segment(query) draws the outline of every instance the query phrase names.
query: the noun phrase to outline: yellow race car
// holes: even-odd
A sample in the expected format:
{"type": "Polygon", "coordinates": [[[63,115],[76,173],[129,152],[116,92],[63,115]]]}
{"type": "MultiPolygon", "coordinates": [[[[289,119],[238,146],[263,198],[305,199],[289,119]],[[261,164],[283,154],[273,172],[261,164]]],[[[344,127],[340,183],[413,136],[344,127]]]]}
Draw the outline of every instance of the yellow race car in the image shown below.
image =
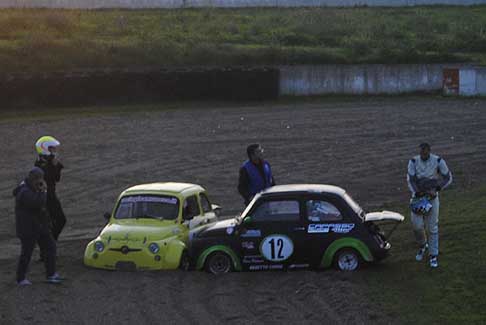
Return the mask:
{"type": "Polygon", "coordinates": [[[114,270],[162,270],[182,268],[187,268],[189,264],[187,249],[190,231],[208,223],[216,221],[220,211],[220,207],[211,204],[205,189],[199,185],[183,183],[174,183],[168,182],[138,185],[127,189],[119,196],[113,212],[104,214],[108,223],[97,237],[86,246],[84,257],[84,264],[91,267],[114,270]]]}

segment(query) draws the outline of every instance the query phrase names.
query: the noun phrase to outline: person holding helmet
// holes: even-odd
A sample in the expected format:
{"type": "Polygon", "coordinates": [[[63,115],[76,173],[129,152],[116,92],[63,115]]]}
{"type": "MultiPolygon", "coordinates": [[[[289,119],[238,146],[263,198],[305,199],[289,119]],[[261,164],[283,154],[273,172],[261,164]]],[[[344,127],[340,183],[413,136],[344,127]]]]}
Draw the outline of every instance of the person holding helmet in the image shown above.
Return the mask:
{"type": "Polygon", "coordinates": [[[256,194],[267,188],[275,185],[275,183],[270,165],[263,157],[263,148],[258,144],[252,144],[247,147],[248,160],[246,160],[240,169],[239,174],[239,178],[238,191],[244,200],[244,204],[247,206],[256,194]]]}
{"type": "Polygon", "coordinates": [[[439,231],[438,227],[439,215],[439,192],[451,184],[452,180],[452,175],[444,159],[436,155],[430,153],[432,147],[427,143],[419,144],[420,154],[412,158],[408,164],[407,183],[412,194],[411,205],[411,221],[416,240],[419,246],[416,256],[416,261],[422,261],[426,251],[429,250],[429,259],[430,267],[434,268],[438,268],[439,240],[439,231]]]}
{"type": "Polygon", "coordinates": [[[38,155],[39,155],[35,165],[43,170],[44,174],[44,178],[47,185],[47,209],[49,216],[50,226],[53,238],[57,241],[62,230],[66,222],[66,218],[59,200],[56,193],[56,183],[60,182],[61,175],[61,171],[64,167],[58,159],[58,147],[60,146],[60,142],[52,136],[43,136],[37,140],[36,144],[35,144],[38,155]]]}
{"type": "Polygon", "coordinates": [[[34,167],[23,182],[14,189],[13,194],[15,198],[16,234],[21,242],[21,252],[18,263],[16,274],[16,280],[18,285],[23,286],[33,284],[26,277],[26,275],[33,251],[37,241],[45,258],[46,275],[48,283],[59,283],[62,279],[56,271],[56,244],[49,230],[48,224],[46,207],[47,197],[47,186],[44,180],[44,173],[42,169],[34,167]]]}

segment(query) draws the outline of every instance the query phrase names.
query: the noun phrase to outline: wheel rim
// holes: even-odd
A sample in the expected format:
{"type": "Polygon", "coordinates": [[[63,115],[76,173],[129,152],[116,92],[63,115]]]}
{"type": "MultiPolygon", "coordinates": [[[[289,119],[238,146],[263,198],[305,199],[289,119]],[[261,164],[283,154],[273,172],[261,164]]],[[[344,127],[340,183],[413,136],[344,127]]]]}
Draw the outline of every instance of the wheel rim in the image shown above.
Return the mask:
{"type": "Polygon", "coordinates": [[[229,259],[226,255],[220,254],[211,257],[209,267],[211,272],[215,274],[226,273],[230,271],[231,267],[231,263],[229,259]]]}
{"type": "Polygon", "coordinates": [[[338,265],[341,270],[348,271],[353,271],[357,269],[359,264],[358,256],[354,253],[350,252],[346,252],[346,253],[341,254],[338,259],[338,265]]]}

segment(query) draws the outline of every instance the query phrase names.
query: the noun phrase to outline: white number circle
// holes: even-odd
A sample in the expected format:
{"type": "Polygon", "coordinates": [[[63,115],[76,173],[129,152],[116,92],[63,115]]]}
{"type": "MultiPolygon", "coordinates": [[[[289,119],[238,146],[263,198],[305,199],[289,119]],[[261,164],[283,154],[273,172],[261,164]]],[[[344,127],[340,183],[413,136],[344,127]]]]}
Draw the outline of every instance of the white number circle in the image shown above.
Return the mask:
{"type": "Polygon", "coordinates": [[[282,235],[271,235],[264,238],[260,246],[260,251],[264,258],[270,261],[275,261],[275,262],[287,260],[293,253],[294,248],[293,243],[289,237],[282,235]]]}

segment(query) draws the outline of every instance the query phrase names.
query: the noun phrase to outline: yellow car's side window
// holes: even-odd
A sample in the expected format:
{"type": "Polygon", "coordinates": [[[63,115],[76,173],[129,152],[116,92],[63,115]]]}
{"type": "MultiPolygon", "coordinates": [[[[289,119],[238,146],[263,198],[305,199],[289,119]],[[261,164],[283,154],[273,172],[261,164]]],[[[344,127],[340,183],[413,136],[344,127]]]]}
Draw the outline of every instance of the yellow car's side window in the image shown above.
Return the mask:
{"type": "Polygon", "coordinates": [[[212,208],[209,200],[206,194],[204,193],[200,193],[200,200],[202,209],[204,213],[207,213],[212,211],[212,208]]]}
{"type": "Polygon", "coordinates": [[[189,197],[184,201],[183,210],[183,219],[186,220],[192,219],[194,217],[199,215],[200,214],[199,210],[199,206],[198,204],[196,195],[194,195],[189,197]]]}

